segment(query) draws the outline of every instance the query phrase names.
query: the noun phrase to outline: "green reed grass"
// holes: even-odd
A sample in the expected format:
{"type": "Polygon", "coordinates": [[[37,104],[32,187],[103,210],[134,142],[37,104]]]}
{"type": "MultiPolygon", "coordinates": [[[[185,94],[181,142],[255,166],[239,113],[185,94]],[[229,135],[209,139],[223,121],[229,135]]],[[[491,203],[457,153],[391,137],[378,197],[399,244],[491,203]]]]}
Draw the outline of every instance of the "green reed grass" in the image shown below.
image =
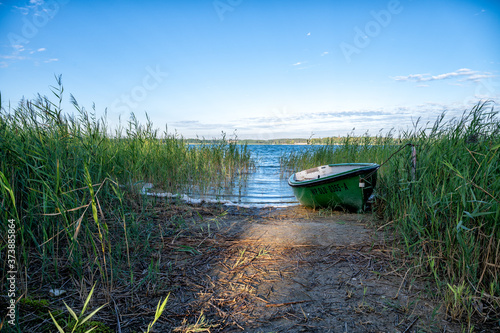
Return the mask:
{"type": "Polygon", "coordinates": [[[303,154],[291,153],[281,157],[282,168],[290,172],[325,164],[348,162],[372,162],[381,164],[403,144],[410,143],[417,146],[417,166],[416,179],[412,178],[411,147],[406,147],[380,168],[376,192],[378,197],[376,208],[386,221],[393,221],[409,253],[417,259],[425,271],[433,271],[439,279],[438,283],[443,290],[466,285],[469,292],[463,304],[469,304],[470,299],[489,305],[500,315],[500,199],[500,123],[498,115],[491,102],[482,102],[467,111],[460,118],[445,121],[445,114],[441,115],[432,126],[416,126],[412,130],[400,132],[396,138],[393,133],[371,137],[367,135],[361,138],[345,137],[342,145],[328,145],[315,147],[303,154]]]}
{"type": "MultiPolygon", "coordinates": [[[[223,187],[253,167],[248,147],[226,142],[225,137],[214,143],[192,147],[181,137],[154,129],[149,117],[144,125],[132,114],[128,122],[112,131],[104,118],[96,118],[95,105],[90,112],[83,107],[71,95],[70,100],[74,108],[74,115],[69,115],[62,110],[64,90],[59,76],[51,98],[39,95],[33,100],[23,100],[15,107],[0,105],[0,227],[0,235],[7,235],[5,220],[16,219],[17,231],[19,272],[28,272],[35,267],[37,273],[29,279],[37,279],[42,283],[50,283],[59,278],[62,272],[82,281],[90,271],[109,291],[117,281],[124,278],[120,272],[124,269],[129,271],[129,282],[133,281],[132,252],[147,248],[144,232],[149,227],[139,224],[135,207],[141,204],[137,194],[142,183],[150,182],[167,191],[178,192],[193,188],[199,191],[223,187]]],[[[1,265],[0,279],[4,280],[7,269],[1,265]]],[[[4,256],[6,241],[0,244],[0,256],[4,256]]]]}

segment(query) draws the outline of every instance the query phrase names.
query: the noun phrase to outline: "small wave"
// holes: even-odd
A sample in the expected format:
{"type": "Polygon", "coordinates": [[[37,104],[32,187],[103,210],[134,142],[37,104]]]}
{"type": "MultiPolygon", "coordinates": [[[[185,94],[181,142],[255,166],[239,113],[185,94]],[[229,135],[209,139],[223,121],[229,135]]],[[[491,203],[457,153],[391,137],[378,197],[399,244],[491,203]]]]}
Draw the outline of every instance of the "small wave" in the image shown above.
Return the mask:
{"type": "Polygon", "coordinates": [[[165,198],[176,198],[190,204],[196,204],[209,203],[222,204],[228,206],[232,206],[244,208],[281,208],[293,206],[299,204],[294,201],[271,203],[272,202],[263,202],[241,203],[236,203],[229,200],[214,199],[204,198],[193,198],[185,194],[175,194],[168,192],[149,192],[149,190],[155,186],[151,183],[145,183],[142,188],[140,192],[143,195],[165,198]]]}

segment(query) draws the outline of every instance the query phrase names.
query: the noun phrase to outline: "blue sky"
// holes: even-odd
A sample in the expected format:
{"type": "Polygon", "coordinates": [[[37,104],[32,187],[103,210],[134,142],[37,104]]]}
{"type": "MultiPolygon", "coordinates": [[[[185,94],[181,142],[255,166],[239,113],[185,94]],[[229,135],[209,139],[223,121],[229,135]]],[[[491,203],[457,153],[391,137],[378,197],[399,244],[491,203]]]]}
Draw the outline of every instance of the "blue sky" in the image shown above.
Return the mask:
{"type": "Polygon", "coordinates": [[[424,0],[356,1],[199,0],[195,1],[96,1],[58,0],[0,1],[0,89],[4,108],[8,101],[15,106],[22,97],[33,98],[38,94],[49,95],[54,76],[61,74],[65,90],[64,111],[70,114],[75,111],[68,101],[70,93],[89,110],[95,102],[98,117],[107,109],[109,126],[117,126],[119,117],[124,124],[132,111],[143,121],[147,112],[155,127],[178,133],[186,137],[219,137],[222,130],[231,135],[235,130],[240,138],[320,137],[349,134],[354,128],[356,134],[386,132],[391,128],[406,129],[420,116],[424,122],[432,121],[445,110],[454,117],[482,99],[500,100],[500,3],[496,1],[428,1],[424,0]]]}

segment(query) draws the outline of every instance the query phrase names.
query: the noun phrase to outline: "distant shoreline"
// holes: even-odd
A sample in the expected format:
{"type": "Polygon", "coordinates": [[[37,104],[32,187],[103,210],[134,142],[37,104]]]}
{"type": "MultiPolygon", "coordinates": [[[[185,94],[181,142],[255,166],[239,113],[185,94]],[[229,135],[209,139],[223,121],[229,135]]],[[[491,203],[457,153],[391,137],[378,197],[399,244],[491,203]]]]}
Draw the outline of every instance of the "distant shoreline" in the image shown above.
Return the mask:
{"type": "MultiPolygon", "coordinates": [[[[241,145],[256,146],[263,146],[267,145],[272,146],[318,146],[327,145],[324,143],[314,143],[310,144],[304,143],[254,143],[241,142],[238,142],[234,144],[241,146],[241,145]]],[[[194,145],[211,144],[216,143],[211,141],[207,141],[205,142],[195,142],[197,143],[188,142],[189,145],[194,145]]],[[[340,143],[336,143],[333,145],[337,145],[340,146],[344,144],[340,143]]]]}
{"type": "MultiPolygon", "coordinates": [[[[251,139],[224,139],[226,138],[218,139],[185,139],[183,140],[189,144],[220,144],[222,141],[228,144],[247,145],[290,145],[301,146],[312,145],[310,146],[319,145],[336,145],[341,146],[347,143],[349,144],[370,145],[375,144],[381,137],[351,136],[345,137],[336,137],[314,138],[305,139],[301,138],[289,138],[265,140],[251,139]]],[[[400,144],[402,140],[395,138],[383,138],[385,143],[391,142],[395,144],[400,144]]]]}

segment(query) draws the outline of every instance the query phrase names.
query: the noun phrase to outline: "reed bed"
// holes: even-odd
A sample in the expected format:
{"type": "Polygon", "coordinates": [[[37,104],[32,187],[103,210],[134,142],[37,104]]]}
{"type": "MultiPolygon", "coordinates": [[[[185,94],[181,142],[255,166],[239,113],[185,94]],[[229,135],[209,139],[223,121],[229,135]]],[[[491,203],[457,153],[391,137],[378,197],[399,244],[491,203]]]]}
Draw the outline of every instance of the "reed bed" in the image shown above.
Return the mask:
{"type": "Polygon", "coordinates": [[[316,147],[303,154],[288,154],[281,157],[282,168],[290,172],[325,164],[348,162],[372,162],[382,164],[398,149],[406,144],[416,145],[417,153],[416,175],[412,173],[411,147],[407,147],[390,159],[380,168],[378,177],[376,210],[386,223],[394,226],[409,254],[415,258],[415,269],[428,273],[436,281],[450,316],[456,319],[470,319],[473,314],[477,314],[489,320],[498,320],[500,312],[500,212],[500,120],[492,102],[481,102],[465,112],[460,118],[447,121],[443,113],[432,126],[421,126],[417,123],[412,130],[400,132],[396,138],[392,132],[374,137],[366,135],[362,139],[346,136],[341,146],[332,144],[316,147]]]}
{"type": "MultiPolygon", "coordinates": [[[[181,137],[156,130],[149,119],[142,125],[133,114],[125,125],[111,131],[105,117],[97,119],[94,105],[90,113],[71,96],[74,114],[70,115],[62,110],[64,90],[59,76],[56,86],[52,87],[53,97],[39,96],[32,100],[23,100],[15,107],[0,105],[0,216],[1,252],[0,280],[5,281],[7,272],[7,220],[15,219],[18,281],[18,296],[29,294],[28,285],[59,287],[69,279],[79,285],[83,290],[97,282],[107,296],[115,285],[135,282],[133,260],[152,252],[147,243],[153,232],[151,226],[143,222],[148,220],[147,203],[138,193],[144,183],[149,182],[167,191],[176,193],[194,188],[202,192],[208,189],[223,188],[254,166],[247,147],[228,142],[224,137],[214,143],[191,146],[181,137]]],[[[1,284],[0,291],[5,296],[6,284],[1,284]]]]}

